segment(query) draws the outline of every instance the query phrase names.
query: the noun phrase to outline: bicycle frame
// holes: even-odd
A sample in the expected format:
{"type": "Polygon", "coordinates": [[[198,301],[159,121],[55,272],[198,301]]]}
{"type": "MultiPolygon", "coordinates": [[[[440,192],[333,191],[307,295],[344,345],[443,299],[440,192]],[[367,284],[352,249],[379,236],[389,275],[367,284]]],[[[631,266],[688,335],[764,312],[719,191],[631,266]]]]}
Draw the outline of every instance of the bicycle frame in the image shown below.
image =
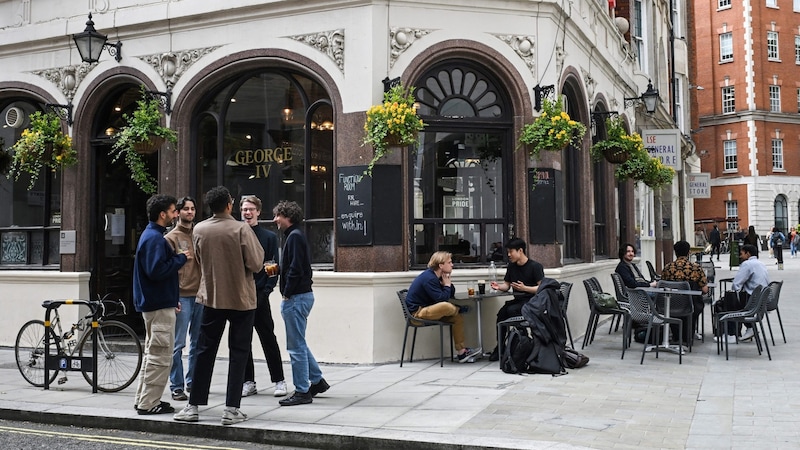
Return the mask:
{"type": "MultiPolygon", "coordinates": [[[[97,345],[92,345],[92,358],[72,357],[77,345],[73,346],[69,353],[50,355],[50,333],[45,333],[44,345],[46,354],[44,368],[44,389],[49,390],[50,383],[49,374],[51,370],[70,371],[83,371],[86,364],[90,364],[92,373],[92,393],[97,393],[97,345]],[[54,362],[58,367],[52,367],[54,362]]],[[[62,305],[87,305],[91,311],[92,323],[93,343],[97,343],[97,331],[100,308],[97,303],[84,300],[68,300],[46,300],[41,304],[46,309],[44,325],[46,329],[51,327],[51,313],[62,305]]],[[[60,318],[56,311],[56,322],[60,342],[65,341],[61,335],[60,318]]],[[[63,350],[59,342],[55,342],[56,346],[63,350]]],[[[75,324],[70,333],[80,326],[75,324]]],[[[86,319],[80,319],[80,323],[86,319]]]]}

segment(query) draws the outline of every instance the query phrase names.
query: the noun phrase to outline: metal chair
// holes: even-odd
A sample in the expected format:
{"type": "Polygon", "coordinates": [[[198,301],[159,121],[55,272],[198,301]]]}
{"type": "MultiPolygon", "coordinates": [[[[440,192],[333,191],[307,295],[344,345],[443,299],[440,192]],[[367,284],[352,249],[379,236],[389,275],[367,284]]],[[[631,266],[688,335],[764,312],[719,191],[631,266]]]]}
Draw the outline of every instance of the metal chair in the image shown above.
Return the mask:
{"type": "MultiPolygon", "coordinates": [[[[665,311],[664,315],[669,315],[670,318],[688,318],[688,338],[686,344],[691,353],[692,348],[693,336],[692,336],[694,328],[693,323],[693,314],[694,310],[693,305],[692,296],[683,294],[670,294],[670,309],[668,313],[665,311]]],[[[675,289],[690,290],[691,287],[689,281],[675,281],[659,280],[656,287],[675,289]]],[[[666,294],[658,294],[657,299],[659,306],[665,306],[666,294]]],[[[680,333],[678,341],[682,345],[683,340],[683,333],[680,333]]]]}
{"type": "Polygon", "coordinates": [[[612,324],[609,333],[613,327],[613,318],[619,318],[623,324],[623,352],[627,345],[627,327],[629,314],[627,310],[620,308],[605,308],[598,305],[595,299],[595,293],[603,292],[599,282],[595,277],[592,277],[583,281],[587,294],[588,303],[590,310],[590,314],[582,345],[582,349],[588,344],[592,343],[594,338],[595,332],[601,315],[612,315],[612,324]]]}
{"type": "MultiPolygon", "coordinates": [[[[632,310],[635,310],[638,317],[648,317],[648,324],[641,356],[640,364],[643,364],[644,357],[650,341],[650,336],[654,326],[656,330],[656,338],[655,342],[662,342],[658,335],[663,332],[664,326],[670,324],[674,324],[678,326],[679,334],[683,334],[682,326],[684,325],[680,318],[667,317],[663,314],[659,312],[656,306],[656,300],[640,289],[637,288],[628,290],[632,310]]],[[[659,354],[659,344],[653,346],[657,359],[659,354]]],[[[679,364],[682,364],[682,350],[679,350],[679,364]]]]}
{"type": "MultiPolygon", "coordinates": [[[[713,261],[702,261],[698,263],[703,269],[709,283],[714,283],[716,279],[715,267],[713,261]]],[[[708,293],[703,295],[703,303],[709,305],[713,303],[715,295],[715,288],[710,285],[708,293]]],[[[704,342],[704,337],[705,309],[703,309],[700,316],[697,324],[694,325],[696,329],[699,323],[701,335],[701,341],[704,342]]]]}
{"type": "Polygon", "coordinates": [[[569,298],[573,284],[569,282],[560,282],[560,290],[562,295],[561,304],[562,315],[564,320],[565,327],[570,341],[571,348],[575,349],[567,314],[568,305],[569,301],[569,298]]]}
{"type": "MultiPolygon", "coordinates": [[[[406,301],[408,289],[404,289],[396,292],[400,301],[406,323],[400,362],[400,367],[402,367],[404,358],[409,327],[414,328],[410,357],[409,362],[413,362],[413,355],[418,328],[433,326],[439,326],[440,342],[440,366],[443,367],[444,347],[444,337],[443,330],[445,326],[450,327],[450,342],[452,342],[452,323],[441,321],[425,319],[421,319],[414,317],[408,308],[406,301]]],[[[450,347],[451,357],[451,362],[454,358],[453,347],[451,343],[450,347]]]]}
{"type": "Polygon", "coordinates": [[[650,281],[656,281],[660,280],[661,277],[658,275],[650,261],[645,261],[647,267],[650,275],[650,281]]]}
{"type": "MultiPolygon", "coordinates": [[[[744,323],[748,323],[752,324],[755,339],[759,355],[762,354],[762,348],[766,348],[769,360],[771,360],[771,355],[765,338],[762,345],[761,336],[766,336],[762,321],[766,311],[766,306],[770,300],[771,290],[757,286],[754,290],[743,309],[739,311],[718,313],[716,320],[718,329],[725,329],[727,322],[744,323]],[[760,324],[761,328],[760,334],[757,325],[760,324]]],[[[723,341],[725,347],[726,361],[729,357],[728,343],[727,339],[720,339],[718,346],[718,355],[723,341]]]]}
{"type": "Polygon", "coordinates": [[[772,291],[769,300],[766,306],[766,318],[772,341],[774,346],[775,343],[770,321],[769,316],[769,312],[776,311],[784,342],[787,343],[778,306],[778,302],[783,282],[784,281],[773,281],[768,285],[768,289],[772,291]]]}

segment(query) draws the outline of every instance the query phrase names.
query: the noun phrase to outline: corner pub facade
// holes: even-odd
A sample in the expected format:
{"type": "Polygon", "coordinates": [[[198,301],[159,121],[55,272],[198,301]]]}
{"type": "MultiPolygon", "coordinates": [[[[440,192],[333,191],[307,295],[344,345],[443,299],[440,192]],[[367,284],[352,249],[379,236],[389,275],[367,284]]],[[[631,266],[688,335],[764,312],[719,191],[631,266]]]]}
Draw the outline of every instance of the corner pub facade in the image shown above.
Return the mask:
{"type": "MultiPolygon", "coordinates": [[[[79,164],[56,173],[45,172],[30,191],[27,178],[0,177],[0,300],[4,313],[0,344],[13,346],[18,328],[29,319],[44,317],[44,299],[116,297],[130,305],[133,260],[138,237],[146,225],[145,194],[131,181],[128,169],[108,156],[114,134],[139,98],[141,85],[163,100],[164,124],[178,132],[177,146],[166,145],[146,160],[163,193],[197,198],[199,221],[209,215],[202,196],[212,186],[226,185],[236,200],[233,215],[239,217],[238,198],[253,194],[263,200],[262,225],[273,230],[271,208],[281,199],[295,200],[305,209],[304,229],[312,246],[316,303],[307,332],[318,361],[334,363],[380,363],[398,360],[405,325],[395,292],[408,286],[435,251],[442,249],[454,253],[456,287],[464,291],[467,281],[487,277],[492,244],[520,236],[528,242],[530,256],[545,265],[547,277],[575,283],[568,317],[578,335],[589,315],[581,280],[595,275],[609,288],[618,245],[652,229],[647,193],[630,182],[616,183],[611,164],[591,161],[588,148],[604,133],[602,119],[592,126],[592,111],[618,111],[636,132],[643,111],[622,101],[644,91],[648,78],[665,93],[668,77],[645,73],[630,53],[605,1],[577,0],[565,11],[558,1],[241,1],[230,7],[211,1],[99,1],[77,2],[29,1],[0,2],[0,123],[6,150],[19,138],[29,115],[50,105],[71,105],[73,123],[62,122],[78,152],[79,164]],[[397,149],[376,167],[373,177],[361,177],[373,151],[362,145],[365,110],[382,100],[384,78],[414,86],[425,128],[416,149],[397,149]],[[535,86],[554,86],[549,98],[561,97],[570,116],[588,126],[582,144],[533,160],[518,143],[519,129],[535,117],[535,86]],[[122,44],[117,56],[105,49],[96,63],[83,63],[71,36],[83,31],[90,11],[97,31],[122,44]]],[[[501,303],[483,304],[484,348],[494,346],[494,313],[501,303]]],[[[419,358],[438,356],[438,337],[423,331],[415,352],[419,358]]],[[[271,296],[280,343],[285,339],[275,295],[271,296]]],[[[477,339],[474,307],[467,320],[470,345],[477,339]]],[[[652,51],[653,67],[660,67],[664,56],[652,51]]],[[[126,320],[136,327],[138,316],[130,311],[126,320]]]]}

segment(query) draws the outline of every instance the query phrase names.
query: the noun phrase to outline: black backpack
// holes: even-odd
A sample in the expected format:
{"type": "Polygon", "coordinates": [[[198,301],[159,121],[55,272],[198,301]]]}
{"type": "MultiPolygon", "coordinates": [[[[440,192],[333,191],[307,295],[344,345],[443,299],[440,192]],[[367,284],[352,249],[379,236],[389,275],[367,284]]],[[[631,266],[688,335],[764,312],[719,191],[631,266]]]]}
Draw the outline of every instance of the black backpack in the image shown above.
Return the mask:
{"type": "Polygon", "coordinates": [[[534,344],[532,339],[528,334],[526,329],[515,327],[511,327],[507,332],[502,355],[500,355],[501,367],[503,372],[512,374],[523,373],[527,373],[529,369],[527,361],[533,351],[534,344]]]}

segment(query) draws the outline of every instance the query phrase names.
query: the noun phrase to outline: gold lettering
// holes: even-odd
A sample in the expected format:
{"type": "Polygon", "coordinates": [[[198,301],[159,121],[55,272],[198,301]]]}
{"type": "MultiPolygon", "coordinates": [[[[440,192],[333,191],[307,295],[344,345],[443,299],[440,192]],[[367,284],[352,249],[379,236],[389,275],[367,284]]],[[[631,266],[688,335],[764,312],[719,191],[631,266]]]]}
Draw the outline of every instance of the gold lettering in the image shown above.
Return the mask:
{"type": "Polygon", "coordinates": [[[256,167],[255,178],[262,178],[261,174],[263,173],[263,178],[267,178],[269,175],[270,169],[271,171],[272,164],[267,164],[265,165],[257,165],[256,167]]]}
{"type": "Polygon", "coordinates": [[[244,165],[244,152],[242,151],[238,151],[234,156],[234,160],[237,164],[238,165],[244,165]]]}

